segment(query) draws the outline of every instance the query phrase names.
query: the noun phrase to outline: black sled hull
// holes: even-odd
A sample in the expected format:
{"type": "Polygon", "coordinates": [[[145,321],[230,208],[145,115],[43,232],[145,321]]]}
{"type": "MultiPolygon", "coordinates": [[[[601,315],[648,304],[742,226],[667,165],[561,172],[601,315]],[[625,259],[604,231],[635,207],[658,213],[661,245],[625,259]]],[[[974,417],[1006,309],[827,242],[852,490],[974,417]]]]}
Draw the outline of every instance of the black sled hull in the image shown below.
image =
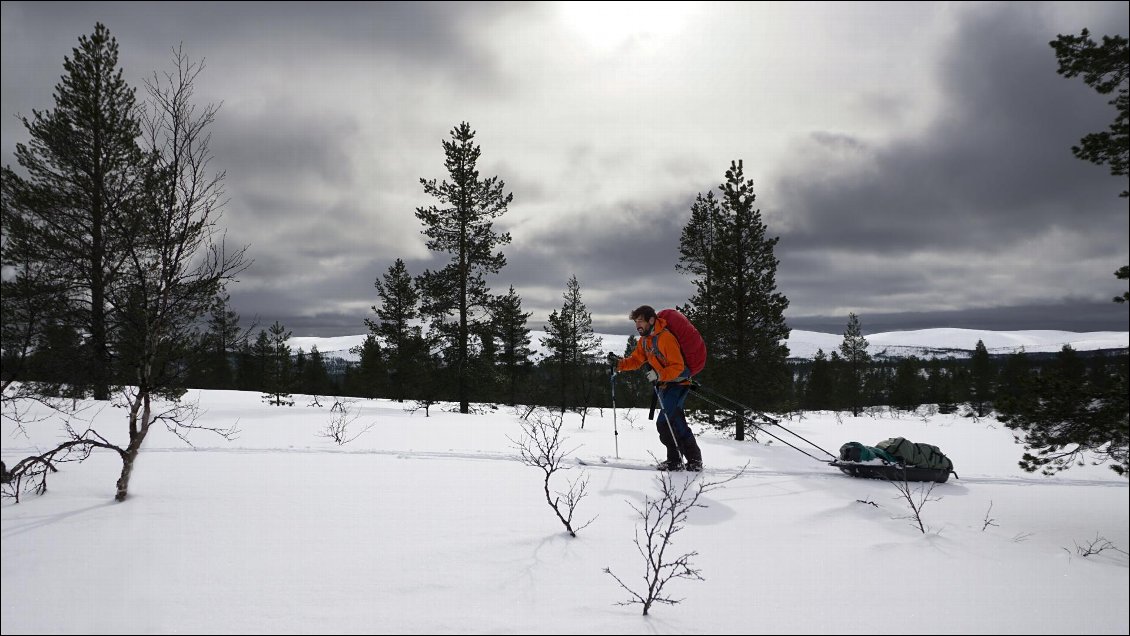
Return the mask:
{"type": "Polygon", "coordinates": [[[828,462],[846,474],[854,477],[898,481],[931,482],[944,483],[948,480],[951,470],[908,467],[892,464],[858,463],[840,460],[828,462]]]}

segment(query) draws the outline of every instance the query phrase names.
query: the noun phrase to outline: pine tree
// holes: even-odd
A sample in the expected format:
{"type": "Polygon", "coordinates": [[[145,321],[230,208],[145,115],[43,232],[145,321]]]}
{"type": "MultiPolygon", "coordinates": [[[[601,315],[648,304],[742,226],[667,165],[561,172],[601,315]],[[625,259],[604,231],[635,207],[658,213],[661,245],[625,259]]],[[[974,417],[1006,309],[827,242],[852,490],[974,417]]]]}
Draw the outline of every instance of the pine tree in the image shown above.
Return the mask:
{"type": "Polygon", "coordinates": [[[970,393],[972,406],[978,417],[985,417],[992,409],[995,383],[994,370],[988,351],[982,340],[978,340],[972,357],[970,371],[971,380],[970,393]]]}
{"type": "Polygon", "coordinates": [[[1101,378],[1087,377],[1085,366],[1071,347],[1065,344],[1053,365],[1038,376],[1031,376],[1032,385],[1024,400],[1007,400],[1002,406],[1000,420],[1010,428],[1020,432],[1025,451],[1019,465],[1030,473],[1041,469],[1044,474],[1052,474],[1069,468],[1089,454],[1097,456],[1099,460],[1112,462],[1110,467],[1121,475],[1130,476],[1128,413],[1130,409],[1130,364],[1126,355],[1120,356],[1117,363],[1106,369],[1101,378]]]}
{"type": "Polygon", "coordinates": [[[304,348],[299,347],[292,357],[292,364],[291,368],[294,381],[294,388],[308,394],[311,393],[302,383],[306,375],[307,364],[308,360],[304,348]]]}
{"type": "Polygon", "coordinates": [[[700,192],[691,208],[691,216],[681,233],[679,246],[680,258],[676,266],[676,271],[682,271],[692,276],[696,292],[687,305],[680,309],[695,325],[704,339],[708,351],[712,351],[717,343],[715,323],[720,320],[716,303],[715,282],[718,277],[718,253],[726,248],[722,243],[722,232],[726,225],[726,218],[718,201],[711,191],[704,196],[700,192]]]}
{"type": "Polygon", "coordinates": [[[279,406],[293,406],[294,402],[290,392],[293,388],[294,380],[290,348],[287,343],[292,334],[276,320],[269,330],[269,335],[260,332],[267,342],[266,353],[267,357],[264,369],[264,391],[263,400],[268,404],[279,406]]]}
{"type": "Polygon", "coordinates": [[[970,403],[972,397],[970,391],[972,385],[971,374],[968,364],[952,364],[950,376],[951,380],[952,396],[955,403],[955,411],[958,404],[965,404],[970,403]]]}
{"type": "Polygon", "coordinates": [[[452,181],[437,184],[436,180],[419,179],[426,194],[437,198],[443,207],[434,206],[417,208],[416,215],[425,226],[423,232],[429,239],[426,246],[431,250],[451,254],[451,262],[439,272],[426,271],[419,277],[424,300],[423,313],[432,318],[434,333],[449,340],[445,349],[451,356],[449,362],[454,368],[461,413],[469,413],[469,383],[468,375],[469,339],[473,324],[484,319],[492,300],[485,277],[499,272],[506,263],[505,256],[495,248],[511,243],[509,233],[497,234],[493,228],[493,220],[506,212],[513,195],[504,193],[505,184],[496,177],[480,179],[476,165],[481,153],[480,147],[473,143],[475,132],[464,122],[451,131],[452,140],[443,142],[446,168],[452,181]],[[457,322],[452,329],[444,323],[453,313],[457,322]]]}
{"type": "MultiPolygon", "coordinates": [[[[28,363],[29,377],[37,382],[32,392],[46,395],[70,398],[80,398],[87,395],[88,386],[84,384],[72,385],[71,381],[74,376],[71,372],[66,370],[68,359],[74,364],[83,365],[89,358],[81,334],[73,325],[62,321],[46,324],[28,363]]],[[[78,377],[89,377],[86,373],[79,372],[78,377]]]]}
{"type": "Polygon", "coordinates": [[[891,405],[891,388],[894,384],[894,375],[892,363],[877,363],[873,361],[867,368],[864,374],[863,389],[861,403],[865,405],[891,405]]]}
{"type": "Polygon", "coordinates": [[[315,396],[330,394],[333,390],[333,385],[326,368],[323,356],[316,345],[311,346],[311,351],[301,372],[301,382],[304,392],[315,396]]]}
{"type": "Polygon", "coordinates": [[[872,357],[866,352],[869,344],[862,334],[860,323],[856,314],[849,312],[849,319],[839,351],[844,362],[844,374],[841,378],[841,385],[846,402],[846,406],[851,410],[854,416],[860,416],[863,407],[865,382],[872,357]]]}
{"type": "Polygon", "coordinates": [[[1001,370],[997,397],[998,407],[1000,411],[1011,411],[1032,398],[1029,391],[1033,384],[1033,373],[1029,359],[1025,351],[1021,349],[1008,355],[1001,370]]]}
{"type": "Polygon", "coordinates": [[[920,376],[920,361],[914,356],[909,356],[898,361],[895,373],[890,402],[892,406],[902,410],[911,411],[922,403],[922,382],[920,376]]]}
{"type": "MultiPolygon", "coordinates": [[[[1117,114],[1108,131],[1088,134],[1071,150],[1077,158],[1100,165],[1109,165],[1113,176],[1128,176],[1130,166],[1130,96],[1127,91],[1130,84],[1130,56],[1127,37],[1119,36],[1102,36],[1103,45],[1099,45],[1091,38],[1088,29],[1083,29],[1079,36],[1061,34],[1048,44],[1054,49],[1059,66],[1056,72],[1068,79],[1082,75],[1084,82],[1103,95],[1116,94],[1109,103],[1115,107],[1117,114]]],[[[1130,189],[1121,192],[1119,196],[1124,198],[1130,196],[1130,189]]]]}
{"type": "MultiPolygon", "coordinates": [[[[789,379],[787,338],[790,333],[783,315],[788,305],[788,299],[776,290],[776,269],[779,263],[773,252],[779,237],[768,238],[760,211],[754,208],[753,182],[744,178],[742,161],[735,161],[726,172],[726,182],[719,185],[721,199],[716,207],[711,196],[698,197],[680,243],[682,268],[699,277],[695,282],[697,292],[688,309],[694,320],[701,321],[711,360],[705,374],[718,389],[757,409],[779,404],[786,392],[789,379]],[[700,222],[704,227],[693,227],[700,222]]],[[[745,438],[744,418],[734,419],[736,440],[745,438]]]]}
{"type": "MultiPolygon", "coordinates": [[[[76,434],[60,448],[99,447],[115,450],[123,462],[115,499],[125,500],[134,463],[149,431],[156,422],[169,429],[195,428],[196,407],[180,402],[192,374],[200,369],[206,353],[198,331],[216,296],[244,267],[244,249],[227,251],[217,224],[223,174],[207,175],[209,157],[207,129],[216,110],[210,107],[198,114],[189,100],[198,66],[191,66],[181,54],[175,58],[176,72],[147,84],[149,100],[141,110],[141,126],[133,118],[133,94],[118,77],[109,75],[116,60],[116,45],[100,27],[92,38],[83,42],[90,54],[78,65],[83,71],[71,75],[87,82],[86,92],[78,91],[77,109],[64,117],[87,117],[88,125],[66,120],[57,125],[74,135],[69,140],[87,147],[69,155],[71,167],[96,171],[80,177],[90,189],[67,203],[80,209],[92,211],[88,227],[70,228],[81,240],[89,229],[90,247],[81,254],[102,254],[84,264],[94,281],[107,271],[100,268],[107,258],[114,262],[111,278],[89,286],[91,315],[91,341],[95,350],[106,344],[95,334],[100,328],[113,347],[117,376],[126,386],[121,393],[128,419],[128,444],[117,446],[98,433],[76,434]],[[143,160],[134,140],[139,126],[149,149],[143,160]],[[100,319],[93,314],[103,305],[114,309],[100,319]],[[158,399],[170,403],[155,412],[151,404],[158,399]],[[121,120],[107,124],[102,118],[111,112],[121,120]],[[115,113],[111,102],[131,107],[115,113]],[[98,229],[101,219],[112,239],[98,229]]],[[[96,396],[106,385],[108,366],[93,376],[96,396]]],[[[52,223],[74,221],[73,217],[58,215],[52,223]]],[[[228,438],[229,432],[211,429],[228,438]]]]}
{"type": "Polygon", "coordinates": [[[268,336],[264,330],[260,330],[254,342],[247,340],[241,343],[237,357],[236,385],[239,390],[246,391],[262,391],[264,384],[263,380],[265,364],[270,352],[268,336]]]}
{"type": "Polygon", "coordinates": [[[926,398],[929,403],[937,404],[939,413],[948,414],[956,412],[956,406],[953,394],[951,372],[938,358],[934,357],[927,364],[927,379],[926,398]]]}
{"type": "Polygon", "coordinates": [[[74,381],[89,376],[89,372],[76,368],[89,359],[83,349],[82,338],[75,326],[65,325],[58,317],[66,314],[68,305],[65,289],[45,271],[9,252],[10,242],[0,240],[4,264],[13,264],[12,276],[0,281],[0,397],[7,406],[19,398],[43,394],[54,394],[66,389],[73,398],[85,394],[90,387],[74,381]]]}
{"type": "Polygon", "coordinates": [[[805,390],[803,406],[808,409],[815,410],[825,410],[834,408],[835,381],[828,358],[823,349],[818,349],[811,365],[807,385],[805,390]]]}
{"type": "Polygon", "coordinates": [[[518,389],[530,371],[532,351],[530,347],[531,342],[530,333],[527,323],[532,313],[522,311],[521,300],[515,291],[514,286],[510,286],[508,294],[497,299],[494,315],[494,325],[500,344],[498,359],[503,368],[505,391],[509,405],[515,405],[519,397],[518,389]]]}
{"type": "Polygon", "coordinates": [[[593,332],[591,315],[582,300],[579,282],[574,274],[570,279],[563,297],[565,301],[560,311],[552,311],[545,329],[547,335],[540,341],[551,353],[551,358],[559,372],[561,408],[562,415],[570,407],[576,408],[582,415],[582,427],[592,395],[591,391],[594,381],[591,371],[600,350],[602,340],[593,332]]]}
{"type": "Polygon", "coordinates": [[[20,118],[31,138],[30,145],[16,144],[15,157],[28,176],[26,180],[6,165],[0,179],[4,192],[4,235],[13,250],[69,289],[68,298],[72,311],[61,316],[88,335],[90,361],[72,368],[89,370],[95,399],[109,400],[114,364],[110,347],[114,317],[108,296],[124,263],[125,246],[134,228],[134,215],[143,203],[148,162],[138,142],[141,133],[135,90],[127,85],[118,66],[118,43],[100,22],[90,36],[81,36],[71,58],[64,58],[65,75],[55,89],[55,110],[33,112],[32,118],[20,118]]]}
{"type": "Polygon", "coordinates": [[[569,363],[571,358],[570,351],[570,323],[567,316],[555,309],[550,315],[544,329],[546,335],[541,338],[541,344],[550,352],[545,361],[546,365],[551,365],[556,372],[559,395],[560,412],[564,413],[571,404],[569,397],[569,363]]]}
{"type": "MultiPolygon", "coordinates": [[[[1082,138],[1080,145],[1071,148],[1077,158],[1100,165],[1109,164],[1112,175],[1125,177],[1130,174],[1130,95],[1127,90],[1130,85],[1130,55],[1127,38],[1120,36],[1103,36],[1101,46],[1092,40],[1087,29],[1083,29],[1079,36],[1061,34],[1048,44],[1054,49],[1059,66],[1056,72],[1068,79],[1081,75],[1085,83],[1102,95],[1117,94],[1109,103],[1115,107],[1117,114],[1108,131],[1089,134],[1082,138]]],[[[1130,265],[1123,265],[1113,274],[1120,280],[1130,280],[1130,265]]],[[[1130,301],[1130,290],[1113,298],[1114,302],[1123,303],[1130,301]]],[[[1119,197],[1130,197],[1130,187],[1120,192],[1119,197]]]]}
{"type": "MultiPolygon", "coordinates": [[[[349,350],[360,358],[356,368],[347,369],[347,374],[345,390],[350,395],[371,398],[378,397],[378,388],[382,386],[385,379],[387,368],[384,361],[385,355],[378,339],[374,334],[370,332],[361,344],[349,350]]],[[[399,382],[400,378],[396,376],[391,385],[394,390],[393,398],[401,402],[405,397],[403,383],[399,382]]]]}
{"type": "MultiPolygon", "coordinates": [[[[419,306],[420,292],[408,272],[404,261],[398,258],[382,277],[374,282],[381,303],[371,307],[379,320],[366,319],[365,323],[372,335],[380,340],[389,375],[393,398],[400,401],[415,389],[413,382],[421,376],[416,367],[424,350],[422,330],[418,322],[421,317],[419,306]]],[[[375,383],[372,390],[377,391],[384,383],[380,378],[382,374],[375,366],[379,359],[366,360],[367,377],[375,383]]]]}
{"type": "Polygon", "coordinates": [[[852,383],[848,382],[849,374],[849,366],[838,351],[832,351],[829,357],[829,368],[831,372],[833,386],[833,390],[831,402],[831,409],[837,411],[846,408],[850,401],[848,388],[852,383]]]}
{"type": "Polygon", "coordinates": [[[479,402],[492,403],[499,401],[499,392],[503,379],[503,374],[499,361],[499,346],[494,321],[475,323],[471,330],[471,345],[468,364],[469,374],[474,378],[479,402]]]}
{"type": "Polygon", "coordinates": [[[239,327],[240,317],[230,306],[230,295],[224,292],[215,297],[208,320],[208,329],[205,338],[208,354],[203,366],[203,374],[201,388],[224,389],[235,388],[235,379],[231,361],[236,354],[241,343],[246,341],[247,333],[239,327]]]}

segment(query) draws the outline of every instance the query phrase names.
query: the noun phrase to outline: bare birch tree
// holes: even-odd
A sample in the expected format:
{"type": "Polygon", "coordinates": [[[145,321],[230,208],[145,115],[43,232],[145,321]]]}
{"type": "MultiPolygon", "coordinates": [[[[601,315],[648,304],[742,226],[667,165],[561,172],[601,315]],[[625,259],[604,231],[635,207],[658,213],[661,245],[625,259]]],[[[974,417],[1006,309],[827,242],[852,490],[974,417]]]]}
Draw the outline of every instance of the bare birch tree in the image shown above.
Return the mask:
{"type": "MultiPolygon", "coordinates": [[[[119,220],[118,234],[124,237],[118,283],[107,294],[121,320],[113,340],[126,387],[116,399],[127,410],[128,444],[113,443],[92,428],[80,433],[70,428],[70,439],[42,456],[42,460],[24,463],[28,470],[50,464],[64,453],[85,452],[98,447],[116,452],[123,462],[114,497],[121,502],[127,497],[130,477],[145,438],[154,425],[163,425],[187,442],[186,429],[197,428],[198,405],[183,400],[187,371],[202,361],[206,352],[198,333],[216,295],[248,265],[245,247],[228,252],[218,223],[222,205],[224,172],[210,173],[209,129],[219,108],[211,105],[198,112],[192,101],[194,82],[204,63],[191,63],[178,47],[174,52],[174,71],[147,80],[148,101],[141,109],[142,135],[148,145],[144,202],[119,220]]],[[[235,435],[234,428],[206,428],[228,437],[235,435]]]]}
{"type": "Polygon", "coordinates": [[[656,478],[660,495],[656,498],[647,497],[641,506],[630,504],[644,522],[641,530],[637,525],[634,542],[645,563],[643,579],[645,587],[641,593],[630,587],[607,567],[603,571],[613,577],[621,587],[629,593],[631,599],[617,604],[624,605],[640,604],[643,608],[642,614],[647,616],[654,603],[674,605],[682,601],[665,593],[664,588],[675,579],[704,580],[699,569],[690,562],[699,553],[694,551],[678,554],[674,549],[674,536],[684,529],[690,511],[695,508],[706,508],[699,501],[702,495],[742,476],[747,468],[743,467],[737,473],[719,481],[704,481],[679,473],[664,473],[656,478]]]}

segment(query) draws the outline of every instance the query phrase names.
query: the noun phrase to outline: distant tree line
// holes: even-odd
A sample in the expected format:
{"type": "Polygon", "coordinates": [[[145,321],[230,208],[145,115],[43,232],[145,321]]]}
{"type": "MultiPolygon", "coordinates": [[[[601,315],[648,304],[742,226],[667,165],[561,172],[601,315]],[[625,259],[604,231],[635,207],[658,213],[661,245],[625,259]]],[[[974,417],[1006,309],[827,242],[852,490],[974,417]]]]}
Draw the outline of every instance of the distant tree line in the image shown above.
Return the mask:
{"type": "MultiPolygon", "coordinates": [[[[841,346],[829,353],[819,349],[812,360],[787,360],[781,390],[764,408],[776,412],[830,410],[862,415],[869,409],[880,407],[912,412],[929,405],[942,414],[958,413],[975,418],[1021,412],[1054,377],[1069,378],[1071,386],[1101,394],[1125,385],[1126,351],[1078,352],[1066,345],[1060,352],[991,354],[980,339],[968,357],[871,356],[857,316],[851,313],[841,346]]],[[[417,325],[398,344],[383,333],[382,323],[369,321],[378,328],[348,354],[328,357],[315,346],[309,351],[287,347],[290,333],[278,322],[226,350],[220,344],[227,319],[239,318],[229,311],[216,310],[202,344],[215,352],[189,380],[190,386],[261,392],[267,404],[293,404],[292,394],[457,402],[458,388],[441,356],[424,354],[426,343],[417,325]]],[[[581,296],[580,283],[573,277],[567,283],[564,306],[551,314],[542,343],[551,354],[535,361],[525,314],[512,288],[490,329],[475,332],[469,357],[476,403],[531,404],[556,407],[562,411],[605,407],[611,403],[609,372],[581,296]]],[[[617,406],[648,407],[651,388],[640,374],[623,374],[617,378],[617,406]]],[[[708,408],[695,408],[701,419],[726,427],[708,408]]],[[[391,269],[393,279],[404,265],[399,260],[391,269]]],[[[633,350],[636,338],[631,337],[624,355],[633,350]]],[[[705,372],[699,381],[709,383],[705,372]]]]}
{"type": "Polygon", "coordinates": [[[880,407],[912,412],[924,406],[934,406],[940,414],[961,413],[970,417],[983,417],[1004,412],[1033,398],[1037,380],[1065,366],[1079,368],[1083,378],[1097,386],[1105,386],[1114,380],[1126,362],[1126,351],[1077,352],[1067,344],[1057,353],[1030,353],[1019,351],[1007,354],[990,354],[982,341],[978,341],[969,357],[921,357],[913,355],[867,359],[862,365],[854,364],[839,349],[828,354],[820,349],[812,360],[789,362],[794,382],[791,403],[781,405],[782,409],[845,411],[859,416],[871,408],[880,407]]]}

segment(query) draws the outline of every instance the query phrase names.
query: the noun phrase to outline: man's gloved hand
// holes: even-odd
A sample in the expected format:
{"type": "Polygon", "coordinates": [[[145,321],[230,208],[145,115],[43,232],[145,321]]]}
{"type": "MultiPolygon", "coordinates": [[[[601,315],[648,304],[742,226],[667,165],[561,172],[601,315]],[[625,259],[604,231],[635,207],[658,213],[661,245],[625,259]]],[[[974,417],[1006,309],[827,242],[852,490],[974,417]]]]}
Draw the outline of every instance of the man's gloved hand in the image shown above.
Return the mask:
{"type": "Polygon", "coordinates": [[[610,351],[607,355],[607,359],[608,363],[613,369],[617,368],[620,360],[620,358],[610,351]]]}
{"type": "Polygon", "coordinates": [[[649,381],[653,383],[658,382],[659,378],[658,372],[653,368],[647,368],[646,375],[649,381]]]}

